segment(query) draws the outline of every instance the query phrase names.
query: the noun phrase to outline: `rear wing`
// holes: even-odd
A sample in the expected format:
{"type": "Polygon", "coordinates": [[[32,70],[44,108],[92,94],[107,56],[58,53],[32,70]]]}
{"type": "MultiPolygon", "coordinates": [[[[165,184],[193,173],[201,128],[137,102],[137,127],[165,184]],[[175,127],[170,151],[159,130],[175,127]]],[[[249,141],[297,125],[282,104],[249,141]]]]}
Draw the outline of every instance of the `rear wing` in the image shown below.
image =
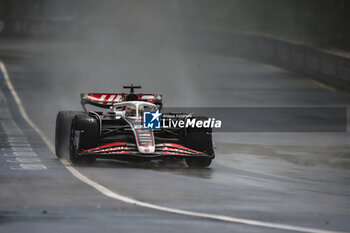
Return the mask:
{"type": "Polygon", "coordinates": [[[141,94],[112,93],[82,93],[81,96],[81,103],[83,107],[84,110],[86,111],[85,105],[88,104],[102,108],[109,108],[115,104],[116,103],[127,101],[135,101],[135,100],[148,102],[156,104],[159,108],[159,110],[162,106],[162,95],[160,94],[141,94]]]}

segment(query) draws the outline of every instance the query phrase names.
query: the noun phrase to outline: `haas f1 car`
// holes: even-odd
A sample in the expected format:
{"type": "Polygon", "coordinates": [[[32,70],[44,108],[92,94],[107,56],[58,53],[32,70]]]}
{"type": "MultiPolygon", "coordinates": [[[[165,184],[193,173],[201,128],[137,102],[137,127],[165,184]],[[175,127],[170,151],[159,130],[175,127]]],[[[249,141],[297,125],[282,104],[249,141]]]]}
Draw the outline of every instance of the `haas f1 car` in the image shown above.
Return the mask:
{"type": "Polygon", "coordinates": [[[212,128],[208,127],[204,128],[200,128],[193,124],[189,127],[170,126],[166,127],[150,128],[143,125],[145,113],[153,113],[153,118],[161,117],[162,123],[173,121],[186,121],[193,122],[196,120],[206,121],[207,117],[197,116],[185,113],[162,113],[158,112],[162,109],[162,96],[159,94],[135,94],[134,88],[141,88],[141,86],[123,86],[130,89],[130,93],[97,93],[81,94],[81,103],[84,111],[60,111],[57,116],[56,121],[55,144],[56,155],[60,158],[64,157],[68,157],[72,164],[83,164],[95,162],[96,158],[113,159],[135,162],[166,159],[185,159],[186,164],[190,167],[203,168],[209,166],[215,155],[213,150],[212,133],[212,128]],[[88,104],[97,107],[99,111],[87,111],[86,106],[88,104]]]}

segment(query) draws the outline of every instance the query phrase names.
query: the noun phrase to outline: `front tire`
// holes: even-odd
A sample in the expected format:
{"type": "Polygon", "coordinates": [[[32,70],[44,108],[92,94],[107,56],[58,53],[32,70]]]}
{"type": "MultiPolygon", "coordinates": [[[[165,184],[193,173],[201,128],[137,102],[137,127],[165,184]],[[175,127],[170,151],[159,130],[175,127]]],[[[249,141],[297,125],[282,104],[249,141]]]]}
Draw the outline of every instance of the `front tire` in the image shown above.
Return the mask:
{"type": "MultiPolygon", "coordinates": [[[[205,168],[210,166],[213,158],[215,156],[213,147],[212,136],[212,129],[210,128],[188,128],[187,130],[187,134],[185,137],[185,142],[187,147],[201,152],[211,157],[196,157],[186,158],[185,160],[187,165],[192,168],[205,168]]],[[[202,121],[209,119],[206,117],[195,117],[199,120],[204,120],[202,121]]]]}
{"type": "Polygon", "coordinates": [[[186,158],[185,161],[188,167],[193,168],[206,168],[210,166],[212,161],[212,158],[206,158],[200,157],[202,158],[186,158]]]}
{"type": "Polygon", "coordinates": [[[75,115],[79,114],[81,112],[73,111],[60,111],[57,115],[56,119],[55,140],[55,153],[58,158],[62,158],[64,157],[68,158],[69,154],[69,150],[70,132],[72,121],[75,115]]]}
{"type": "Polygon", "coordinates": [[[70,136],[70,149],[69,158],[72,164],[90,164],[97,160],[93,157],[87,157],[79,156],[78,153],[79,151],[96,147],[98,145],[99,133],[99,123],[95,117],[92,117],[87,114],[79,114],[74,117],[72,121],[71,131],[70,136]],[[79,145],[76,145],[75,141],[75,132],[80,130],[79,145]]]}

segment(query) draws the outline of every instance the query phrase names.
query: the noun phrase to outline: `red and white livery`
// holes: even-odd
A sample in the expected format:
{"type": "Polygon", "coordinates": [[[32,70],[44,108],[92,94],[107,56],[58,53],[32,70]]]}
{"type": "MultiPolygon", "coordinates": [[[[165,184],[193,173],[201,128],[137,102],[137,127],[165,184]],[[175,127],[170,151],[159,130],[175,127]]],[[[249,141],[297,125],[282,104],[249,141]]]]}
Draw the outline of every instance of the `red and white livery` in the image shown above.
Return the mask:
{"type": "MultiPolygon", "coordinates": [[[[80,113],[69,111],[62,111],[58,113],[56,123],[56,153],[59,158],[67,154],[71,162],[75,164],[91,162],[98,158],[102,158],[132,161],[145,161],[163,159],[184,159],[189,167],[208,167],[215,155],[213,148],[211,128],[202,129],[196,128],[159,128],[153,129],[145,127],[143,123],[144,112],[156,112],[161,116],[162,102],[162,96],[159,94],[144,94],[140,93],[136,94],[134,90],[140,88],[140,86],[123,86],[130,89],[130,93],[95,93],[81,94],[81,101],[84,111],[80,113]],[[92,105],[99,108],[104,111],[87,110],[86,105],[92,105]]],[[[166,113],[162,118],[162,122],[176,119],[176,117],[195,118],[192,114],[166,113]]]]}

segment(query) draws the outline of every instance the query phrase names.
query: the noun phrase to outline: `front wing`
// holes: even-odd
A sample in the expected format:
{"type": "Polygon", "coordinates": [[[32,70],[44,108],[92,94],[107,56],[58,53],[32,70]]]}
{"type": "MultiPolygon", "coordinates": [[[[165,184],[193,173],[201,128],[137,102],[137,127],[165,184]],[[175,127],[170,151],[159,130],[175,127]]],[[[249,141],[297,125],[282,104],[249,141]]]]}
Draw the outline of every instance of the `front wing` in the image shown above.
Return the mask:
{"type": "Polygon", "coordinates": [[[129,155],[139,157],[150,158],[165,157],[213,157],[208,155],[203,152],[197,151],[178,144],[172,143],[167,143],[155,144],[155,153],[140,153],[137,149],[136,144],[129,143],[123,142],[116,142],[110,143],[105,145],[90,149],[84,150],[77,155],[84,156],[88,156],[101,157],[108,158],[109,156],[112,158],[117,155],[129,155]]]}

